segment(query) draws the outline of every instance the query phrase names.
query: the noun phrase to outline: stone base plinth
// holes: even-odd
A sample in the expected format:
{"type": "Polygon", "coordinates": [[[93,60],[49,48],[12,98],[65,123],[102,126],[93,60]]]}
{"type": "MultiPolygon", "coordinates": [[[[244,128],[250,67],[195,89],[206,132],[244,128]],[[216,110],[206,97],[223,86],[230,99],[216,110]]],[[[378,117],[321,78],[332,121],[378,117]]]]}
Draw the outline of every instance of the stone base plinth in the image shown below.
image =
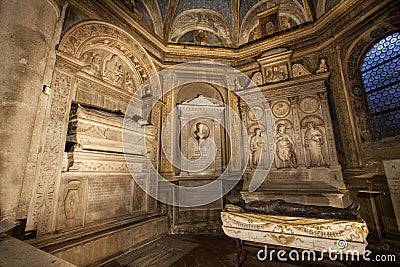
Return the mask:
{"type": "Polygon", "coordinates": [[[330,206],[344,208],[351,204],[352,200],[350,199],[349,192],[344,184],[340,166],[310,168],[300,167],[296,169],[272,169],[260,187],[255,192],[251,192],[246,191],[251,180],[252,175],[252,171],[246,171],[250,179],[244,183],[244,191],[241,192],[243,199],[247,202],[258,200],[266,201],[270,200],[281,199],[290,202],[307,205],[330,206]]]}
{"type": "Polygon", "coordinates": [[[116,225],[107,229],[97,229],[86,230],[86,233],[65,233],[57,235],[53,235],[43,236],[37,240],[30,241],[35,246],[44,250],[57,257],[79,266],[86,266],[100,263],[104,261],[128,250],[134,247],[154,240],[167,233],[167,218],[164,216],[156,216],[156,217],[144,219],[139,221],[127,222],[121,225],[116,225]]]}

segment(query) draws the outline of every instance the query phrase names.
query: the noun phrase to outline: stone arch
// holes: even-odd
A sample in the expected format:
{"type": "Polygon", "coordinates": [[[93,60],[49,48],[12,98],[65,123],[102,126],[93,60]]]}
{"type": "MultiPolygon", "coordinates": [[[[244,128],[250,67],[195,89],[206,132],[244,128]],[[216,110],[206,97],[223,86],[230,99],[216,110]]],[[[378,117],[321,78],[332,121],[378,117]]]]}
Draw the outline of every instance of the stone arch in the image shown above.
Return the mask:
{"type": "Polygon", "coordinates": [[[127,32],[109,23],[100,21],[86,21],[77,24],[70,28],[63,36],[58,49],[74,57],[79,59],[86,50],[87,52],[87,47],[96,45],[119,51],[123,55],[128,59],[132,67],[141,69],[145,73],[147,78],[150,77],[156,73],[156,69],[150,57],[142,46],[127,32]]]}
{"type": "Polygon", "coordinates": [[[308,21],[312,21],[312,17],[310,12],[306,12],[304,8],[299,2],[291,0],[283,1],[269,1],[265,0],[259,2],[251,8],[249,10],[246,14],[240,26],[240,38],[239,43],[242,44],[246,43],[248,41],[250,34],[258,25],[257,14],[263,11],[268,9],[279,5],[279,11],[280,17],[284,16],[292,20],[298,25],[302,24],[308,21]]]}
{"type": "Polygon", "coordinates": [[[376,43],[387,35],[400,30],[400,26],[397,18],[392,17],[387,19],[363,32],[358,38],[353,41],[346,53],[344,63],[346,67],[345,72],[347,83],[348,84],[347,89],[351,98],[351,110],[355,119],[356,134],[359,144],[374,140],[372,123],[369,117],[369,112],[367,100],[363,83],[360,70],[363,59],[368,50],[376,43]]]}
{"type": "Polygon", "coordinates": [[[196,82],[192,83],[189,83],[182,86],[177,93],[177,102],[186,101],[199,95],[197,94],[201,94],[206,97],[209,98],[215,99],[222,102],[225,102],[226,100],[221,90],[225,90],[217,87],[219,86],[217,86],[212,84],[201,82],[196,82]],[[192,89],[197,89],[195,94],[191,93],[192,89]]]}
{"type": "Polygon", "coordinates": [[[179,38],[188,32],[195,30],[204,30],[208,31],[212,33],[219,38],[224,46],[232,46],[232,35],[231,30],[228,25],[229,25],[225,18],[221,14],[217,12],[212,10],[202,9],[191,9],[183,12],[176,17],[172,24],[170,34],[168,40],[171,42],[177,42],[179,38]]]}

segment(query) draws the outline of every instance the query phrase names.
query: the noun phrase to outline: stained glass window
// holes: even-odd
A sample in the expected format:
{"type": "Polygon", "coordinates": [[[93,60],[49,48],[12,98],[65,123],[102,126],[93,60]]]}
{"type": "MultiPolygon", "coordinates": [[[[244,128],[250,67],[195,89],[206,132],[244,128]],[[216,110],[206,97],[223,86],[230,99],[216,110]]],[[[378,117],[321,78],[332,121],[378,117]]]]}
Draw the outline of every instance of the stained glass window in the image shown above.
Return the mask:
{"type": "Polygon", "coordinates": [[[397,32],[377,42],[366,54],[361,67],[361,72],[368,102],[371,120],[374,128],[376,137],[378,138],[400,134],[400,46],[400,32],[397,32]]]}

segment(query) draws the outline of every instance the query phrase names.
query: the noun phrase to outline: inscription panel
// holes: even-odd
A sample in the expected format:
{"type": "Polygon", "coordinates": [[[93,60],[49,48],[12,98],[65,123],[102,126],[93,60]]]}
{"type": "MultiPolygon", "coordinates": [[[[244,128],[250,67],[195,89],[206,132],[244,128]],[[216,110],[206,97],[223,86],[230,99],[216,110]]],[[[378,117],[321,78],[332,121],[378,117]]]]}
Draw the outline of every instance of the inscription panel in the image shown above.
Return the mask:
{"type": "Polygon", "coordinates": [[[89,179],[88,186],[88,191],[87,214],[86,221],[91,222],[111,218],[125,215],[131,213],[133,181],[131,177],[97,177],[95,178],[89,179]]]}

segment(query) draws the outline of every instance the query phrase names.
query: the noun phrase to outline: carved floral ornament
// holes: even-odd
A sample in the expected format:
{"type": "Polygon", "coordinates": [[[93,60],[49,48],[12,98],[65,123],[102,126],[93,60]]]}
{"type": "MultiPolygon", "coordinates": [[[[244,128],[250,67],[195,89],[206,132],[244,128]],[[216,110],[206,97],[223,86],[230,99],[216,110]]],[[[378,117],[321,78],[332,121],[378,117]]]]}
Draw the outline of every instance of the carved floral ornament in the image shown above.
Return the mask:
{"type": "MultiPolygon", "coordinates": [[[[108,51],[113,51],[121,57],[126,59],[132,69],[136,69],[144,80],[152,76],[156,73],[156,69],[151,59],[143,47],[127,32],[119,28],[105,22],[97,21],[86,21],[75,25],[64,35],[59,46],[59,50],[78,59],[83,57],[84,53],[91,49],[97,48],[101,48],[108,51]]],[[[109,62],[116,68],[118,68],[118,58],[110,59],[113,62],[109,62]]],[[[113,83],[117,82],[119,78],[114,78],[108,77],[113,83]]],[[[92,58],[94,64],[96,64],[96,58],[94,54],[92,58]]],[[[117,73],[118,69],[113,72],[117,73]]]]}

